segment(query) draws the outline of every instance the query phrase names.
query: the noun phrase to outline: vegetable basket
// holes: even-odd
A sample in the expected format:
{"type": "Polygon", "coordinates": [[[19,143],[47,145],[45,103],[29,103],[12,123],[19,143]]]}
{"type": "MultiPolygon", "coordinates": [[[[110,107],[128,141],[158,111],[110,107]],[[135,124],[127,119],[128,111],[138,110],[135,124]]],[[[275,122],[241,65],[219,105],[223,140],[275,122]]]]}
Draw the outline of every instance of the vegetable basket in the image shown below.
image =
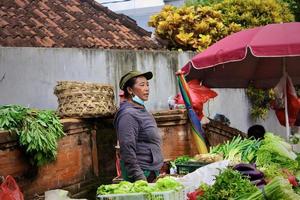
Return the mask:
{"type": "Polygon", "coordinates": [[[206,165],[210,163],[193,162],[185,162],[187,163],[177,164],[176,163],[177,173],[177,174],[181,175],[185,175],[194,171],[201,167],[205,166],[206,165]]]}
{"type": "Polygon", "coordinates": [[[240,131],[237,129],[231,127],[221,122],[213,120],[214,119],[208,119],[211,121],[207,124],[203,125],[203,128],[206,134],[208,142],[210,146],[215,146],[219,144],[221,144],[231,139],[236,136],[240,135],[242,137],[246,137],[246,135],[245,133],[240,131]]]}
{"type": "Polygon", "coordinates": [[[109,85],[105,85],[96,83],[92,83],[72,81],[58,81],[58,82],[54,89],[54,93],[58,99],[58,114],[62,117],[78,117],[83,118],[100,117],[104,117],[111,116],[115,113],[116,109],[114,102],[114,94],[113,87],[109,85]]]}

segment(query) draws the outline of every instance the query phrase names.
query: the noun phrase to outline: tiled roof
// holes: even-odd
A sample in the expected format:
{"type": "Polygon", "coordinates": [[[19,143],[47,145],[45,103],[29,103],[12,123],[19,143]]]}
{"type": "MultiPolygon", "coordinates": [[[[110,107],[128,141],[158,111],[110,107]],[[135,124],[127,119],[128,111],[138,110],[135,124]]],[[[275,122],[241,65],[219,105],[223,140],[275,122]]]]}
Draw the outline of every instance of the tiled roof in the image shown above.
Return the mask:
{"type": "Polygon", "coordinates": [[[137,26],[135,21],[124,15],[117,14],[99,4],[92,0],[0,0],[0,46],[23,47],[55,47],[96,48],[119,49],[162,49],[162,46],[151,39],[151,34],[145,30],[137,26]]]}

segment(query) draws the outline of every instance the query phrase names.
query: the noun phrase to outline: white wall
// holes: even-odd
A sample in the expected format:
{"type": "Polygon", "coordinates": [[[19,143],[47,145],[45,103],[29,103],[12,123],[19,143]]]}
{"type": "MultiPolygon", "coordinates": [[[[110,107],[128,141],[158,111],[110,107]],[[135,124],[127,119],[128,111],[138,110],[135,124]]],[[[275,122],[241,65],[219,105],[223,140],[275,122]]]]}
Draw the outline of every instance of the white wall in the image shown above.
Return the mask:
{"type": "MultiPolygon", "coordinates": [[[[154,74],[154,78],[150,82],[150,100],[146,105],[151,112],[168,108],[168,97],[174,95],[178,92],[176,77],[175,72],[189,60],[195,53],[185,53],[166,51],[135,51],[113,50],[74,49],[36,48],[16,48],[0,47],[0,104],[19,104],[30,107],[56,109],[57,105],[57,99],[53,92],[56,82],[60,80],[70,80],[95,82],[113,85],[117,95],[119,90],[118,85],[121,75],[132,69],[137,69],[143,71],[151,70],[154,74]]],[[[213,118],[216,113],[223,114],[231,120],[231,126],[246,132],[249,126],[255,123],[249,117],[249,104],[243,89],[217,89],[218,96],[207,104],[204,111],[208,117],[213,118]]],[[[267,130],[283,135],[285,129],[279,125],[272,110],[266,121],[256,123],[264,125],[267,130]]]]}
{"type": "Polygon", "coordinates": [[[248,128],[254,124],[259,124],[265,127],[266,131],[276,133],[284,137],[285,137],[285,127],[281,126],[278,121],[273,110],[270,110],[266,120],[260,120],[256,122],[251,119],[249,110],[251,105],[245,93],[245,89],[212,89],[218,93],[218,96],[208,102],[205,106],[204,112],[206,116],[210,118],[214,118],[217,113],[225,115],[226,117],[230,119],[231,125],[233,127],[235,127],[244,132],[247,132],[248,128]]]}
{"type": "Polygon", "coordinates": [[[164,5],[164,1],[162,0],[131,0],[127,1],[111,0],[110,1],[106,0],[95,0],[99,3],[103,5],[116,12],[121,12],[125,10],[136,10],[140,9],[153,7],[162,6],[164,5]]]}
{"type": "Polygon", "coordinates": [[[167,51],[135,51],[113,50],[78,49],[32,48],[16,48],[0,47],[0,80],[4,76],[3,80],[0,83],[0,104],[20,104],[31,107],[56,109],[57,105],[56,98],[52,91],[58,80],[73,80],[104,83],[113,85],[118,95],[118,84],[121,76],[132,69],[137,69],[141,71],[152,71],[155,77],[150,81],[151,97],[151,101],[147,103],[150,110],[156,110],[168,107],[167,98],[176,93],[177,89],[175,74],[178,67],[183,65],[195,54],[191,53],[182,53],[167,51]]]}
{"type": "Polygon", "coordinates": [[[184,4],[184,0],[170,0],[166,1],[160,0],[132,0],[128,1],[116,0],[95,0],[99,3],[117,13],[121,13],[126,15],[135,20],[138,25],[139,26],[148,31],[153,32],[154,28],[148,26],[148,22],[151,16],[155,14],[160,12],[164,5],[169,4],[176,6],[180,6],[184,4]]]}

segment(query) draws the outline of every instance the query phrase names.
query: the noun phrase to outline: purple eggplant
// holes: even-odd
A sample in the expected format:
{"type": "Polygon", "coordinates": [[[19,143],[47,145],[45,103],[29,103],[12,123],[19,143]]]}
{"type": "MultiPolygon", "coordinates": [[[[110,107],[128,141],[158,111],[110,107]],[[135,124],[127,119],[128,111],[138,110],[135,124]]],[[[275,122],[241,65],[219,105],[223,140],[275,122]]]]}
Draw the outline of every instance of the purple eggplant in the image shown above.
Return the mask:
{"type": "Polygon", "coordinates": [[[256,170],[249,170],[245,171],[239,171],[242,175],[247,176],[249,176],[249,179],[252,180],[256,180],[264,178],[264,174],[260,171],[256,170]]]}
{"type": "Polygon", "coordinates": [[[242,163],[235,165],[233,169],[237,170],[238,171],[243,171],[256,170],[256,168],[255,164],[251,164],[242,163]]]}

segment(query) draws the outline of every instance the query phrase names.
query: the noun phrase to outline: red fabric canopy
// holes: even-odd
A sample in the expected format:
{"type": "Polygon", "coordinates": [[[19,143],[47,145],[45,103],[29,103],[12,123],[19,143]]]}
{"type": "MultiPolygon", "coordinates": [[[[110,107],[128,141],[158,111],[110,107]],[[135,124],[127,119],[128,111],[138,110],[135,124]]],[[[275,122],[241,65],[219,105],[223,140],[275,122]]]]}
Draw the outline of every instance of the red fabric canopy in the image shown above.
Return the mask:
{"type": "Polygon", "coordinates": [[[274,87],[283,75],[283,66],[286,65],[286,70],[294,84],[300,84],[300,22],[292,22],[294,23],[270,24],[265,26],[244,30],[229,36],[219,41],[201,53],[192,58],[190,62],[185,65],[182,69],[186,74],[187,80],[196,79],[203,81],[203,84],[212,88],[243,88],[247,87],[249,83],[253,83],[257,88],[267,88],[274,87]]]}

